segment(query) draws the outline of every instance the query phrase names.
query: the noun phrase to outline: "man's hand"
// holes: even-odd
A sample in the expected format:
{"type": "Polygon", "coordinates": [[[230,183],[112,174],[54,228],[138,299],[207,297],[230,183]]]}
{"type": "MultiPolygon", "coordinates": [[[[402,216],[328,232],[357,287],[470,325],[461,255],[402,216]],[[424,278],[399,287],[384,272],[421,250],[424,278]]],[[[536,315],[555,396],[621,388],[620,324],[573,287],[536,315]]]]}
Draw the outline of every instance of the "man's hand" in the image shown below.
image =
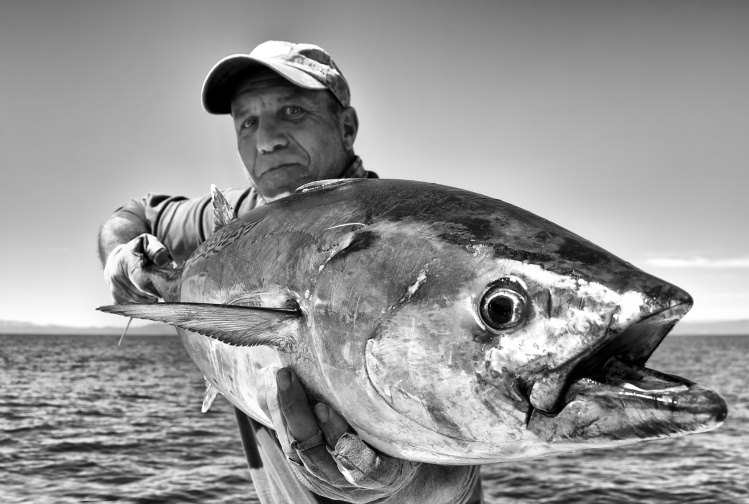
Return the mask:
{"type": "Polygon", "coordinates": [[[283,450],[298,478],[314,493],[330,498],[355,503],[401,504],[408,503],[451,504],[482,503],[478,466],[442,466],[416,463],[387,456],[376,451],[363,442],[336,411],[321,402],[310,409],[307,396],[294,371],[289,368],[278,369],[270,368],[265,375],[264,397],[260,396],[260,405],[270,415],[283,450]]]}
{"type": "Polygon", "coordinates": [[[127,243],[115,247],[108,255],[104,268],[104,277],[109,287],[114,302],[118,304],[129,303],[149,303],[156,302],[161,296],[152,283],[150,275],[143,270],[149,266],[161,267],[167,265],[172,261],[167,249],[155,236],[143,233],[127,243]]]}
{"type": "Polygon", "coordinates": [[[277,371],[269,368],[265,378],[265,397],[260,398],[261,406],[269,413],[282,448],[298,478],[314,493],[333,499],[357,503],[378,502],[397,492],[411,481],[420,464],[394,458],[377,452],[363,442],[350,428],[347,422],[335,411],[324,404],[318,403],[313,410],[309,405],[307,396],[294,371],[288,367],[277,371]]]}

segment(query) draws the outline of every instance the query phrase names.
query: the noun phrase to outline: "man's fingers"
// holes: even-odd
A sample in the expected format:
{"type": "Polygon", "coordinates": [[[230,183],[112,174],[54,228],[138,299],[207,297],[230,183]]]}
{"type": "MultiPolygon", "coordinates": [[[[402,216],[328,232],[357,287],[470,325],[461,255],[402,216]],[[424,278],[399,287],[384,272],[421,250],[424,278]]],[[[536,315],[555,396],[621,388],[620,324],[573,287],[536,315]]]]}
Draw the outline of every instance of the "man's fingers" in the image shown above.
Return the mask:
{"type": "Polygon", "coordinates": [[[316,419],[307,401],[307,396],[293,370],[289,368],[281,368],[276,375],[278,390],[278,397],[281,410],[285,418],[289,433],[298,441],[305,441],[317,434],[320,429],[316,419]]]}
{"type": "Polygon", "coordinates": [[[263,369],[261,374],[264,392],[262,400],[259,401],[261,408],[269,414],[272,423],[283,452],[290,459],[300,462],[299,458],[295,450],[291,446],[292,441],[288,438],[288,431],[285,418],[281,410],[279,399],[279,394],[277,388],[277,376],[278,369],[275,365],[263,369]]]}
{"type": "Polygon", "coordinates": [[[127,256],[120,255],[107,261],[104,273],[105,279],[109,285],[111,294],[114,302],[118,304],[133,303],[153,303],[159,301],[156,296],[135,284],[137,280],[138,275],[131,273],[130,268],[132,265],[128,263],[127,256]]]}
{"type": "Polygon", "coordinates": [[[144,233],[129,242],[130,249],[135,255],[143,258],[146,264],[153,264],[159,267],[165,265],[172,260],[169,253],[166,248],[155,236],[144,233]]]}
{"type": "Polygon", "coordinates": [[[321,429],[323,431],[328,447],[334,449],[340,437],[349,430],[349,424],[334,410],[323,403],[319,403],[315,406],[314,411],[321,429]]]}
{"type": "Polygon", "coordinates": [[[128,280],[132,283],[131,293],[138,297],[146,297],[151,296],[156,301],[161,296],[153,283],[150,273],[143,268],[140,264],[131,262],[128,269],[128,280]]]}
{"type": "Polygon", "coordinates": [[[158,267],[164,266],[171,262],[171,258],[169,253],[166,248],[162,245],[154,250],[149,249],[147,253],[153,263],[158,267]]]}
{"type": "Polygon", "coordinates": [[[155,272],[152,268],[151,270],[147,267],[155,264],[158,268],[167,264],[172,260],[167,249],[155,236],[143,234],[126,243],[117,246],[109,254],[104,266],[104,279],[109,284],[111,295],[116,304],[135,303],[155,303],[163,295],[157,290],[153,280],[155,272]]]}
{"type": "Polygon", "coordinates": [[[343,435],[338,442],[335,450],[332,454],[341,472],[347,481],[357,486],[372,489],[393,489],[394,485],[410,480],[419,464],[381,454],[370,447],[355,434],[348,432],[343,435]]]}

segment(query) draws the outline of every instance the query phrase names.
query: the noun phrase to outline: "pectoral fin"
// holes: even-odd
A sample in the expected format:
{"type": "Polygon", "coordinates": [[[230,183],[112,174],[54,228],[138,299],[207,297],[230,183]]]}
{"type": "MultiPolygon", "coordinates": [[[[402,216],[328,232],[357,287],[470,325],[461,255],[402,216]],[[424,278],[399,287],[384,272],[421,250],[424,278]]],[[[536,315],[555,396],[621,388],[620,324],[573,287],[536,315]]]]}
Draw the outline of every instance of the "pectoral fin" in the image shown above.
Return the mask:
{"type": "Polygon", "coordinates": [[[127,304],[103,306],[96,309],[103,312],[166,323],[182,329],[204,335],[234,346],[270,346],[288,351],[295,341],[295,336],[298,332],[298,322],[301,317],[300,311],[296,310],[195,303],[157,303],[155,304],[127,304]]]}

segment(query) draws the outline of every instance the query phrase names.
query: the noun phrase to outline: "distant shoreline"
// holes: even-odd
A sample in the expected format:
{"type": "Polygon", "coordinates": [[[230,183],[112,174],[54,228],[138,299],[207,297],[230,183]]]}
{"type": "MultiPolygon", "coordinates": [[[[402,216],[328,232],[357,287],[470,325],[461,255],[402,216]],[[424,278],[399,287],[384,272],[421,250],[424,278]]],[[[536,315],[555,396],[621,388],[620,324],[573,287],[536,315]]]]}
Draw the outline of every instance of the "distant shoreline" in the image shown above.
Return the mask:
{"type": "MultiPolygon", "coordinates": [[[[81,327],[50,325],[38,325],[30,323],[16,323],[0,321],[0,334],[5,335],[98,335],[102,336],[113,335],[121,335],[126,325],[124,322],[120,327],[81,327]]],[[[176,336],[176,328],[165,324],[147,324],[138,326],[132,325],[128,330],[127,335],[160,336],[176,336]]]]}
{"type": "MultiPolygon", "coordinates": [[[[103,333],[87,332],[62,332],[58,333],[50,332],[45,332],[41,333],[35,332],[4,332],[0,331],[0,336],[25,337],[63,336],[78,337],[121,337],[122,331],[118,333],[110,332],[103,333]]],[[[150,332],[136,332],[128,330],[126,337],[126,339],[132,336],[142,337],[157,337],[161,338],[168,337],[178,337],[176,331],[171,334],[162,334],[150,332]]]]}

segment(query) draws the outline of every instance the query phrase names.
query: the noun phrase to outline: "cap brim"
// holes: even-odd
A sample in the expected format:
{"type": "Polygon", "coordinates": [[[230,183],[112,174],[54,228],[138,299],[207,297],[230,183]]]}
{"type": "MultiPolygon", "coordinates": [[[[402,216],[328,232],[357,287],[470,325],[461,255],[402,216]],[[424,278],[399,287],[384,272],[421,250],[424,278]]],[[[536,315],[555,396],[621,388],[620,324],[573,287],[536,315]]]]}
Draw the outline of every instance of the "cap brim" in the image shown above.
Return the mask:
{"type": "Polygon", "coordinates": [[[239,77],[245,77],[252,68],[269,68],[290,82],[298,86],[309,89],[327,89],[327,86],[302,70],[278,61],[257,58],[242,54],[235,54],[227,57],[218,62],[209,72],[204,82],[202,90],[202,101],[204,109],[208,112],[214,114],[229,114],[231,110],[231,101],[239,77]]]}

